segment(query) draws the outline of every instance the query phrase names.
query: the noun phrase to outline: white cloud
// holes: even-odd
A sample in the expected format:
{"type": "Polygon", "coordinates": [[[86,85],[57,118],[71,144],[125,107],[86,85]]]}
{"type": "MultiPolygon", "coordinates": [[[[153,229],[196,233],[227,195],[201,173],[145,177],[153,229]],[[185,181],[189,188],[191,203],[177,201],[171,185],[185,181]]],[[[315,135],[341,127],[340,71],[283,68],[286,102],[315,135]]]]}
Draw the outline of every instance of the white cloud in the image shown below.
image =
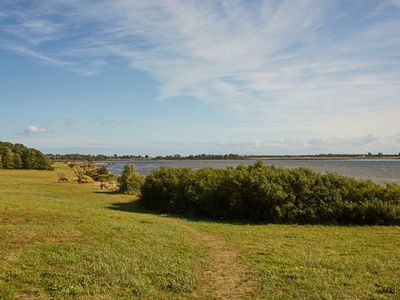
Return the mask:
{"type": "Polygon", "coordinates": [[[127,123],[127,120],[117,117],[113,119],[113,122],[116,124],[123,124],[127,123]]]}
{"type": "MultiPolygon", "coordinates": [[[[206,1],[163,1],[159,0],[137,1],[118,0],[114,1],[55,1],[35,2],[27,9],[11,5],[8,12],[14,21],[13,26],[8,26],[0,37],[0,47],[48,64],[68,69],[86,75],[94,75],[111,65],[126,65],[148,73],[160,83],[159,99],[164,100],[172,97],[186,95],[206,102],[224,106],[239,114],[248,114],[265,128],[285,134],[299,132],[303,135],[317,136],[346,134],[357,135],[394,133],[400,125],[398,116],[400,112],[400,61],[398,54],[400,47],[400,10],[391,11],[393,18],[382,18],[382,6],[379,14],[368,14],[369,21],[361,26],[352,23],[354,18],[347,6],[340,8],[337,1],[240,1],[236,0],[206,1]],[[350,24],[345,28],[341,28],[342,24],[350,24]],[[54,48],[48,45],[55,42],[54,48]]],[[[386,3],[398,4],[398,0],[386,3]]]]}
{"type": "Polygon", "coordinates": [[[32,134],[36,134],[47,133],[49,130],[45,128],[34,125],[32,125],[28,126],[25,130],[25,133],[32,134]]]}

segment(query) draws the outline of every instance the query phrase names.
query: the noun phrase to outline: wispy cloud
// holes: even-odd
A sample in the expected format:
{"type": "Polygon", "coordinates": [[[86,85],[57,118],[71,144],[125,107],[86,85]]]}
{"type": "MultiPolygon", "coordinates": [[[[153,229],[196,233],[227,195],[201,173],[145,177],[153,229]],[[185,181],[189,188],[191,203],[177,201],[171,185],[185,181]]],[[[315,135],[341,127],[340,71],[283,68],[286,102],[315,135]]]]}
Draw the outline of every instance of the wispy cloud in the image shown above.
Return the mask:
{"type": "Polygon", "coordinates": [[[95,123],[102,126],[117,125],[127,124],[131,122],[127,119],[119,117],[109,118],[107,118],[101,115],[98,115],[95,119],[95,123]]]}
{"type": "Polygon", "coordinates": [[[68,62],[50,57],[39,53],[24,46],[8,44],[3,41],[0,40],[0,48],[16,53],[43,63],[50,65],[62,67],[67,67],[75,65],[73,64],[75,63],[68,62]]]}
{"type": "Polygon", "coordinates": [[[400,7],[400,0],[389,0],[389,2],[390,2],[394,5],[400,7]]]}
{"type": "Polygon", "coordinates": [[[78,120],[76,118],[72,117],[66,117],[64,120],[64,124],[69,126],[76,125],[78,124],[78,120]]]}
{"type": "Polygon", "coordinates": [[[352,130],[355,135],[370,132],[385,132],[390,125],[391,134],[400,124],[398,120],[400,87],[400,6],[398,0],[372,1],[381,14],[372,14],[359,3],[355,8],[341,7],[340,1],[241,1],[237,0],[205,1],[123,1],[68,1],[56,0],[31,2],[29,9],[22,9],[23,4],[6,1],[0,5],[8,17],[8,25],[0,35],[0,47],[48,64],[90,75],[106,70],[107,66],[126,65],[148,73],[160,83],[159,100],[180,96],[190,96],[206,102],[225,106],[233,111],[252,114],[267,128],[289,128],[320,135],[331,130],[352,130]],[[376,124],[369,122],[371,116],[387,122],[376,124]],[[381,18],[384,11],[390,11],[392,18],[381,18]],[[364,132],[357,132],[358,123],[364,123],[364,132]]]}

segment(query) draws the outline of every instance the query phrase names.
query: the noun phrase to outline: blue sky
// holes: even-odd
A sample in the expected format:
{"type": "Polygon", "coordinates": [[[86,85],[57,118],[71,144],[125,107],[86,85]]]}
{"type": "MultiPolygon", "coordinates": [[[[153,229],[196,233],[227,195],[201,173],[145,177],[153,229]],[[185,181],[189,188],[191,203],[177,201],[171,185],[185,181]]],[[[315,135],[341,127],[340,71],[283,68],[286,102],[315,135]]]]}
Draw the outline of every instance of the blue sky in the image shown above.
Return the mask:
{"type": "Polygon", "coordinates": [[[400,0],[236,1],[92,0],[1,0],[0,5],[0,140],[19,142],[53,153],[160,154],[234,153],[249,154],[361,153],[372,152],[400,153],[400,0]]]}

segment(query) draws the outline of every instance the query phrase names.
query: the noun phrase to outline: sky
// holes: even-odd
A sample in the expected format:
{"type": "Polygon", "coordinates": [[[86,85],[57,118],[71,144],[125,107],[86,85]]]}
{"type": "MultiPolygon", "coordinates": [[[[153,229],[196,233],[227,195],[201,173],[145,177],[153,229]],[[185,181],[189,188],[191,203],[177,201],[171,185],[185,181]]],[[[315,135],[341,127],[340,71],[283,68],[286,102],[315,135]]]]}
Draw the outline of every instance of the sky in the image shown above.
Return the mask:
{"type": "Polygon", "coordinates": [[[217,153],[266,154],[364,153],[370,152],[400,153],[400,0],[241,0],[112,0],[0,0],[0,140],[22,143],[48,153],[135,154],[149,155],[217,153]]]}

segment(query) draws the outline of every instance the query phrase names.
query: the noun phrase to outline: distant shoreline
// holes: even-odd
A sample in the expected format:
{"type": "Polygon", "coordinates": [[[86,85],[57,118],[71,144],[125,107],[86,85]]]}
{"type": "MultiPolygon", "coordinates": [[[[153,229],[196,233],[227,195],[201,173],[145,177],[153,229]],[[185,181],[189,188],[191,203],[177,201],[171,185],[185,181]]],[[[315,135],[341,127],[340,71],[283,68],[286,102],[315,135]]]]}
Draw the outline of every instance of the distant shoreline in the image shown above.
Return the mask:
{"type": "Polygon", "coordinates": [[[386,158],[379,159],[346,158],[328,159],[312,159],[308,158],[274,159],[254,159],[232,160],[140,160],[119,160],[97,161],[93,163],[99,166],[103,165],[107,167],[110,172],[114,174],[121,174],[124,166],[128,164],[134,165],[138,173],[142,175],[148,175],[153,171],[163,166],[175,168],[188,168],[192,169],[236,167],[240,165],[253,165],[256,161],[260,160],[266,165],[273,165],[284,168],[309,168],[321,173],[329,172],[336,173],[361,179],[370,179],[379,183],[392,182],[396,182],[400,183],[400,159],[396,158],[386,158]]]}
{"type": "Polygon", "coordinates": [[[359,159],[362,160],[369,159],[373,160],[380,159],[400,159],[400,155],[389,155],[387,156],[274,156],[252,157],[245,158],[248,159],[273,160],[355,160],[359,159]]]}
{"type": "Polygon", "coordinates": [[[121,158],[100,160],[98,161],[175,161],[173,160],[180,161],[203,161],[201,160],[208,161],[213,161],[211,160],[220,161],[227,161],[250,160],[379,160],[396,159],[400,159],[400,156],[396,156],[392,156],[374,157],[343,157],[337,156],[333,157],[303,156],[305,157],[299,156],[272,156],[254,157],[230,158],[225,159],[221,158],[212,158],[202,159],[190,158],[182,157],[178,159],[172,158],[158,158],[136,159],[125,159],[121,158]]]}
{"type": "Polygon", "coordinates": [[[178,161],[189,160],[193,161],[222,160],[231,161],[244,160],[375,160],[400,159],[400,155],[390,154],[392,155],[354,155],[350,154],[336,155],[325,154],[317,155],[267,155],[259,156],[255,155],[231,156],[218,155],[192,156],[163,156],[151,157],[131,156],[125,155],[116,157],[99,155],[56,155],[48,154],[47,156],[54,162],[66,162],[89,161],[101,162],[102,161],[158,161],[162,160],[169,161],[180,160],[178,161]]]}

